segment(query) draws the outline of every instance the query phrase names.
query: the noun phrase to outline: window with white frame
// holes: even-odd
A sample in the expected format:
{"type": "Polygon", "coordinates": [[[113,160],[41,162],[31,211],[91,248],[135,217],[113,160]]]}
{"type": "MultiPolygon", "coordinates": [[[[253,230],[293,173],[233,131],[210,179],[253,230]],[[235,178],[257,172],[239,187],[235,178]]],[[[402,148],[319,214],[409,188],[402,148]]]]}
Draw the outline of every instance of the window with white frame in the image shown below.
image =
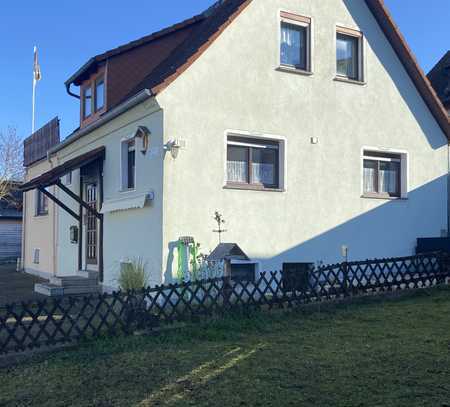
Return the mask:
{"type": "Polygon", "coordinates": [[[363,160],[363,190],[364,196],[371,197],[394,198],[400,198],[404,194],[405,184],[404,174],[405,158],[404,154],[397,154],[365,150],[363,160]]]}
{"type": "Polygon", "coordinates": [[[336,70],[337,77],[343,78],[356,81],[363,81],[363,37],[362,33],[356,30],[340,27],[338,26],[336,36],[336,70]]]}
{"type": "Polygon", "coordinates": [[[281,189],[281,145],[282,143],[278,141],[259,138],[252,138],[237,136],[228,136],[227,141],[227,186],[243,188],[258,189],[281,189]]]}
{"type": "Polygon", "coordinates": [[[311,71],[311,19],[309,18],[286,12],[280,12],[281,23],[280,54],[280,63],[281,67],[285,67],[302,71],[311,71]]]}
{"type": "Polygon", "coordinates": [[[130,140],[122,141],[121,162],[121,172],[122,170],[121,178],[122,182],[121,189],[124,190],[131,190],[135,189],[136,177],[136,152],[135,143],[134,139],[130,140]]]}
{"type": "Polygon", "coordinates": [[[44,216],[48,215],[48,198],[44,193],[39,190],[36,190],[36,206],[35,215],[38,216],[44,216]]]}

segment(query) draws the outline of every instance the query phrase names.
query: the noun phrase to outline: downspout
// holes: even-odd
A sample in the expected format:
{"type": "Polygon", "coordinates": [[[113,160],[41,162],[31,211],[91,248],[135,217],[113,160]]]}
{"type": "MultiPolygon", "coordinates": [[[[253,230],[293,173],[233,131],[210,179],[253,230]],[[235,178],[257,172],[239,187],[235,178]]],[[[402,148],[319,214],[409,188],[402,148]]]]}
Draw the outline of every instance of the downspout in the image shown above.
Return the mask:
{"type": "Polygon", "coordinates": [[[27,217],[27,206],[26,197],[27,193],[25,191],[22,196],[22,234],[21,239],[22,237],[21,256],[21,262],[20,269],[21,271],[25,271],[26,244],[25,233],[26,229],[27,217]]]}

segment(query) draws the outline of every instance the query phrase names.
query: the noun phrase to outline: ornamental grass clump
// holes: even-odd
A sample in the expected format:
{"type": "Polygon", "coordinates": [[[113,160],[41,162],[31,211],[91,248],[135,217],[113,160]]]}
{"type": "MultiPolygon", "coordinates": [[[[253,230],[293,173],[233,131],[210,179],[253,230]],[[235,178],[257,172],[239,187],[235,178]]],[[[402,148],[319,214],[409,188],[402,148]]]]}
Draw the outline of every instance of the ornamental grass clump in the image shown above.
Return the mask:
{"type": "Polygon", "coordinates": [[[148,265],[140,258],[136,258],[121,264],[121,268],[119,276],[118,281],[120,288],[124,291],[139,290],[143,289],[147,287],[149,282],[149,275],[146,269],[148,265]]]}

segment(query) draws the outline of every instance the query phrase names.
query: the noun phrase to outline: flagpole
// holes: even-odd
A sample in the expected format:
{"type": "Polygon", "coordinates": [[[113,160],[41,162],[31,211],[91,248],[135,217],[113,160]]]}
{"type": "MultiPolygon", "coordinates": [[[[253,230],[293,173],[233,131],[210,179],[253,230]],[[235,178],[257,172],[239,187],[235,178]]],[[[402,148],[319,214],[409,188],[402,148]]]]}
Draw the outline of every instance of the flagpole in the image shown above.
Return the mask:
{"type": "MultiPolygon", "coordinates": [[[[33,80],[32,99],[32,130],[31,134],[34,134],[35,130],[35,108],[36,88],[36,82],[35,67],[34,65],[33,72],[33,80]]],[[[35,45],[34,50],[34,56],[36,56],[37,48],[35,45]]]]}
{"type": "Polygon", "coordinates": [[[32,100],[32,130],[31,134],[34,134],[35,130],[35,96],[36,82],[34,78],[33,79],[33,83],[32,100]]]}

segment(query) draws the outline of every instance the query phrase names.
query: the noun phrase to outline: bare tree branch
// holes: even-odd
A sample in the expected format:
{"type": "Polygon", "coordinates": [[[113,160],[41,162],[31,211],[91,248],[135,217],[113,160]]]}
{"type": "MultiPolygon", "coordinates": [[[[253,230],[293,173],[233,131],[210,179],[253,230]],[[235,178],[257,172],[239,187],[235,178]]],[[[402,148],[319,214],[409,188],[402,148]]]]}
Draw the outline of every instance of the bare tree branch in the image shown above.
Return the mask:
{"type": "Polygon", "coordinates": [[[9,127],[6,133],[0,132],[0,200],[5,199],[9,200],[12,199],[11,191],[16,188],[17,184],[23,180],[24,172],[22,161],[23,157],[22,156],[23,146],[22,141],[18,135],[15,128],[9,127]]]}

